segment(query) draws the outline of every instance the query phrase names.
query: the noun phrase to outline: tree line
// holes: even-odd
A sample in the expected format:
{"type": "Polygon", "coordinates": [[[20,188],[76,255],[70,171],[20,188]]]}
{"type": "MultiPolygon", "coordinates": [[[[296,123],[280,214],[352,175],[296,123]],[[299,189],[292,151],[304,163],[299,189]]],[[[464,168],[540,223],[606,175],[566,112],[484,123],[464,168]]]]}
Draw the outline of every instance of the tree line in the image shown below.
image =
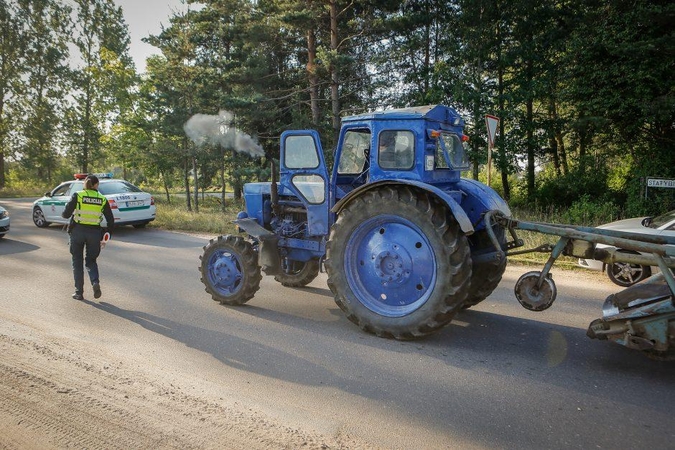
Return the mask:
{"type": "MultiPolygon", "coordinates": [[[[278,157],[279,134],[289,128],[318,128],[330,160],[341,116],[384,108],[439,103],[455,107],[467,120],[472,177],[484,179],[487,156],[486,113],[501,117],[493,158],[497,175],[492,185],[513,204],[568,207],[581,199],[597,204],[614,203],[630,214],[657,213],[673,207],[672,191],[651,189],[645,202],[645,177],[675,178],[675,30],[675,3],[667,0],[214,0],[187,1],[187,11],[175,13],[159,34],[144,38],[158,50],[139,74],[129,56],[129,34],[122,10],[111,0],[9,0],[0,4],[0,186],[34,180],[61,181],[73,171],[115,171],[134,182],[191,193],[208,186],[233,186],[237,195],[245,181],[269,179],[268,161],[278,157]],[[266,154],[260,159],[238,152],[236,146],[189,138],[183,126],[196,114],[228,119],[221,125],[250,135],[266,154]]],[[[187,208],[197,208],[197,197],[187,196],[187,208]]]]}

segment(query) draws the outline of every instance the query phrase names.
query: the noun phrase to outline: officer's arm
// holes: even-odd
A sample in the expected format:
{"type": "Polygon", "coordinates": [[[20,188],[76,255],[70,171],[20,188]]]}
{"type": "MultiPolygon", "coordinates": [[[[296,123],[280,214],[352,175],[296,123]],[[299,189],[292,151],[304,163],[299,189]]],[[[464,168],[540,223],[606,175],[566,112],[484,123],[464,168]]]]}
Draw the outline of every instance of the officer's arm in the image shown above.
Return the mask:
{"type": "Polygon", "coordinates": [[[77,203],[77,193],[74,193],[71,198],[70,200],[65,207],[64,211],[62,213],[62,217],[65,218],[70,218],[72,215],[76,207],[77,203]]]}
{"type": "Polygon", "coordinates": [[[114,218],[109,202],[106,201],[105,205],[104,206],[103,213],[107,223],[107,226],[108,230],[112,230],[114,227],[114,218]]]}

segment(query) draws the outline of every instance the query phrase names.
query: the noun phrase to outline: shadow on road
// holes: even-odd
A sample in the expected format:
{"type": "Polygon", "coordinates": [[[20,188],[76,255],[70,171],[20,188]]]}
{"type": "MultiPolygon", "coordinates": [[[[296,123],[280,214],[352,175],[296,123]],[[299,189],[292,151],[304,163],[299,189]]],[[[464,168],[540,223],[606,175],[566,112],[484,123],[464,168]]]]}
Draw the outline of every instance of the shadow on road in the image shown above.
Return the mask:
{"type": "Polygon", "coordinates": [[[14,240],[8,235],[1,239],[0,240],[0,256],[5,255],[24,253],[34,251],[39,249],[41,247],[34,245],[19,241],[14,240]]]}
{"type": "Polygon", "coordinates": [[[175,340],[197,350],[211,354],[221,362],[231,367],[274,378],[311,385],[319,385],[328,384],[335,375],[319,365],[290,353],[253,341],[224,332],[210,330],[181,323],[143,312],[126,310],[106,302],[98,303],[84,299],[82,302],[101,310],[138,324],[150,331],[154,332],[175,340]]]}
{"type": "MultiPolygon", "coordinates": [[[[630,403],[638,410],[670,415],[675,396],[671,388],[675,370],[675,365],[651,361],[639,354],[609,343],[588,340],[583,329],[480,311],[466,311],[456,323],[422,341],[404,342],[382,339],[364,333],[355,328],[338,330],[348,323],[344,320],[310,326],[306,320],[291,315],[253,307],[236,308],[259,314],[262,318],[296,326],[303,322],[308,334],[320,332],[333,341],[336,351],[333,358],[316,357],[321,345],[304,333],[293,342],[294,350],[290,351],[223,331],[216,331],[175,321],[144,312],[124,309],[109,303],[84,300],[85,304],[129,321],[202,352],[206,352],[225,365],[262,376],[310,386],[325,386],[377,401],[418,417],[427,415],[413,406],[424,400],[454,416],[463,402],[454,400],[477,395],[481,398],[488,393],[478,395],[473,384],[451,379],[452,374],[473,374],[499,377],[506,389],[497,395],[503,403],[516,402],[527,392],[545,397],[547,392],[579,392],[603,405],[630,403]],[[400,385],[399,364],[418,373],[413,383],[400,385]],[[653,394],[645,396],[645,390],[630,390],[637,383],[648,383],[653,394]],[[454,368],[444,371],[435,360],[454,368]],[[605,374],[614,373],[611,383],[607,384],[605,374]],[[350,353],[340,349],[366,347],[350,353]]],[[[469,410],[456,416],[451,428],[471,436],[475,422],[494,413],[490,402],[484,404],[480,400],[469,410]]],[[[504,419],[524,433],[529,419],[505,408],[504,419]]],[[[545,433],[528,433],[527,440],[536,448],[550,446],[545,433]]],[[[491,440],[516,447],[518,441],[508,439],[495,427],[491,440]]],[[[434,417],[440,427],[451,416],[434,417]]]]}

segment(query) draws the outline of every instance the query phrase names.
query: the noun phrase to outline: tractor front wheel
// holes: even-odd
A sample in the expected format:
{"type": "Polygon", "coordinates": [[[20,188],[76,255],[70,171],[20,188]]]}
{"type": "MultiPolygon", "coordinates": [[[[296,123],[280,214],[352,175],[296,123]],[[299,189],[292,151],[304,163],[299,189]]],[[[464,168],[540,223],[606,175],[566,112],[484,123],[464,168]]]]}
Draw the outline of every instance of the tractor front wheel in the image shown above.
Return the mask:
{"type": "Polygon", "coordinates": [[[289,259],[282,261],[282,271],[274,277],[275,281],[276,281],[287,287],[304,287],[315,279],[319,273],[319,260],[300,261],[288,260],[289,259]]]}
{"type": "Polygon", "coordinates": [[[201,260],[200,271],[202,275],[201,280],[205,286],[205,290],[212,295],[213,299],[225,305],[240,305],[250,300],[258,289],[262,278],[260,268],[257,264],[257,255],[251,244],[240,237],[227,235],[212,239],[205,248],[201,260]]]}
{"type": "Polygon", "coordinates": [[[346,313],[348,318],[364,330],[382,337],[401,339],[411,339],[430,334],[447,324],[465,301],[469,292],[471,275],[471,259],[467,238],[461,231],[457,222],[447,209],[426,193],[415,191],[407,187],[389,186],[367,192],[355,199],[342,210],[330,233],[327,249],[328,284],[339,307],[346,313]]]}

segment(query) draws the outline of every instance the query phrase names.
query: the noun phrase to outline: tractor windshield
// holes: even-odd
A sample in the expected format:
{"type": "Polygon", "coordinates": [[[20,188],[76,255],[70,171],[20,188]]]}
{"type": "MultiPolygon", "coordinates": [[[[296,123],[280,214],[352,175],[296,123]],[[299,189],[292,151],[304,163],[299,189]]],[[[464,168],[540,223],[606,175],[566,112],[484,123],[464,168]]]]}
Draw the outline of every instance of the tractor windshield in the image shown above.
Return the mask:
{"type": "Polygon", "coordinates": [[[447,133],[443,132],[440,136],[437,141],[435,164],[436,169],[447,169],[464,170],[469,168],[469,163],[467,159],[467,156],[460,138],[455,134],[447,133]]]}

